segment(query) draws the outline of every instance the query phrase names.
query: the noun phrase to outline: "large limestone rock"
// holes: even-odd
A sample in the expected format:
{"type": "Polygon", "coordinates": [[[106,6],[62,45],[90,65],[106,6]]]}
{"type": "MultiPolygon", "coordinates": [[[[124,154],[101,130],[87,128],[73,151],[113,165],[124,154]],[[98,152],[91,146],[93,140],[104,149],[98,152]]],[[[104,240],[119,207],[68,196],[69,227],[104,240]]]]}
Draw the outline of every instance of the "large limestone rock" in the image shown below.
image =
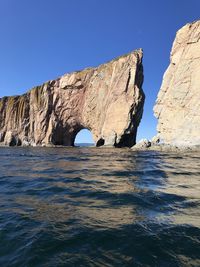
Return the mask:
{"type": "Polygon", "coordinates": [[[142,55],[142,50],[138,50],[95,68],[89,68],[82,71],[67,74],[55,80],[49,81],[42,85],[34,88],[22,96],[6,97],[0,99],[0,143],[8,145],[60,145],[73,146],[76,135],[80,130],[86,128],[91,131],[95,142],[97,146],[106,145],[110,145],[120,147],[126,146],[130,147],[135,143],[137,128],[143,113],[144,95],[142,88],[143,78],[142,55]]]}
{"type": "Polygon", "coordinates": [[[156,104],[154,108],[155,115],[158,119],[158,124],[157,128],[160,139],[165,143],[181,146],[200,145],[200,21],[198,21],[186,25],[178,31],[171,52],[170,64],[164,76],[161,88],[157,98],[156,104]]]}

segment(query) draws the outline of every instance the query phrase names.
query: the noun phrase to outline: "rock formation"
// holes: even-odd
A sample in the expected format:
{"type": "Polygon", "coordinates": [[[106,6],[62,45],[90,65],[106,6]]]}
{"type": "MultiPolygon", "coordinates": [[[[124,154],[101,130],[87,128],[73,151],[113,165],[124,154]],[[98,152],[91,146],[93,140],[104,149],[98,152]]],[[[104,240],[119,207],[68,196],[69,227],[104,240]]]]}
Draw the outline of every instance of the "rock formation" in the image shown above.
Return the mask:
{"type": "Polygon", "coordinates": [[[141,139],[137,144],[132,147],[133,150],[145,150],[149,148],[150,146],[151,148],[151,141],[150,141],[147,139],[141,139]]]}
{"type": "Polygon", "coordinates": [[[40,86],[34,88],[22,96],[4,97],[0,99],[0,140],[1,144],[14,146],[15,145],[58,145],[73,146],[76,135],[80,130],[85,128],[91,131],[95,142],[97,146],[108,145],[119,147],[127,146],[130,147],[135,143],[137,128],[143,113],[144,95],[142,88],[143,78],[142,55],[142,50],[136,50],[136,51],[118,58],[108,63],[101,65],[96,68],[91,68],[65,75],[55,80],[49,81],[40,86]]]}
{"type": "Polygon", "coordinates": [[[178,31],[172,48],[170,64],[164,76],[161,88],[157,98],[156,104],[154,108],[155,115],[158,119],[158,124],[157,128],[159,137],[164,143],[174,145],[183,146],[200,145],[200,21],[197,21],[186,25],[178,31]]]}

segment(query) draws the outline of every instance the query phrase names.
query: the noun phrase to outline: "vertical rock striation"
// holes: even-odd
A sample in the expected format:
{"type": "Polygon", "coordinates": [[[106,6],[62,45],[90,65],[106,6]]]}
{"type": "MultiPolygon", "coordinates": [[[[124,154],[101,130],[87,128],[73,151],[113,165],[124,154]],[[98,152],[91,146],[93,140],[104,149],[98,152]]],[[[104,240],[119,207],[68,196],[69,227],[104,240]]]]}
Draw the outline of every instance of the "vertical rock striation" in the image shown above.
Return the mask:
{"type": "Polygon", "coordinates": [[[95,142],[97,146],[108,145],[119,147],[127,146],[130,147],[135,143],[137,128],[139,124],[143,113],[144,95],[142,88],[143,78],[142,55],[142,50],[138,50],[95,68],[89,68],[82,71],[67,74],[55,80],[49,81],[32,89],[22,96],[4,97],[0,99],[0,142],[5,145],[58,145],[73,146],[76,135],[80,130],[85,128],[91,131],[95,142]]]}
{"type": "Polygon", "coordinates": [[[186,25],[178,31],[171,52],[170,64],[164,75],[162,85],[157,98],[156,104],[154,108],[155,115],[158,119],[158,124],[157,128],[159,137],[166,143],[173,145],[183,146],[200,145],[200,21],[198,21],[186,25]]]}

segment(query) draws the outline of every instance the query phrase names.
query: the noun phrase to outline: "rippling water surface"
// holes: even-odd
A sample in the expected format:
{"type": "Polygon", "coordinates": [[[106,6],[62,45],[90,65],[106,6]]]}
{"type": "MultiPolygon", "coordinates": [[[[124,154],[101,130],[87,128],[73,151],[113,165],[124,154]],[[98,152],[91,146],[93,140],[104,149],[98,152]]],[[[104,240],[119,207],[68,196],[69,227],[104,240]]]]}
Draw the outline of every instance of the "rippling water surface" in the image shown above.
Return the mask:
{"type": "Polygon", "coordinates": [[[110,266],[167,266],[200,266],[200,154],[192,153],[134,152],[127,149],[95,148],[0,148],[0,266],[4,267],[9,266],[40,266],[44,267],[67,266],[110,266]]]}

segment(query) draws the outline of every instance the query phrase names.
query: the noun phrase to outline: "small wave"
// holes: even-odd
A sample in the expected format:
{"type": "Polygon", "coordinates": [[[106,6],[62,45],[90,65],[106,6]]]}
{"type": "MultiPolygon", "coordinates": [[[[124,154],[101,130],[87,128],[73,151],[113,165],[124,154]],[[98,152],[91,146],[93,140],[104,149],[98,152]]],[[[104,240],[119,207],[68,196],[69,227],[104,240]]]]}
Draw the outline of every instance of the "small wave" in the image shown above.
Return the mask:
{"type": "Polygon", "coordinates": [[[200,171],[199,156],[194,153],[134,152],[130,150],[114,149],[76,148],[72,149],[58,148],[40,148],[14,149],[1,148],[0,153],[0,193],[1,197],[0,208],[0,265],[5,267],[16,266],[122,266],[170,266],[174,267],[187,266],[200,266],[200,199],[199,195],[200,185],[200,171]]]}

